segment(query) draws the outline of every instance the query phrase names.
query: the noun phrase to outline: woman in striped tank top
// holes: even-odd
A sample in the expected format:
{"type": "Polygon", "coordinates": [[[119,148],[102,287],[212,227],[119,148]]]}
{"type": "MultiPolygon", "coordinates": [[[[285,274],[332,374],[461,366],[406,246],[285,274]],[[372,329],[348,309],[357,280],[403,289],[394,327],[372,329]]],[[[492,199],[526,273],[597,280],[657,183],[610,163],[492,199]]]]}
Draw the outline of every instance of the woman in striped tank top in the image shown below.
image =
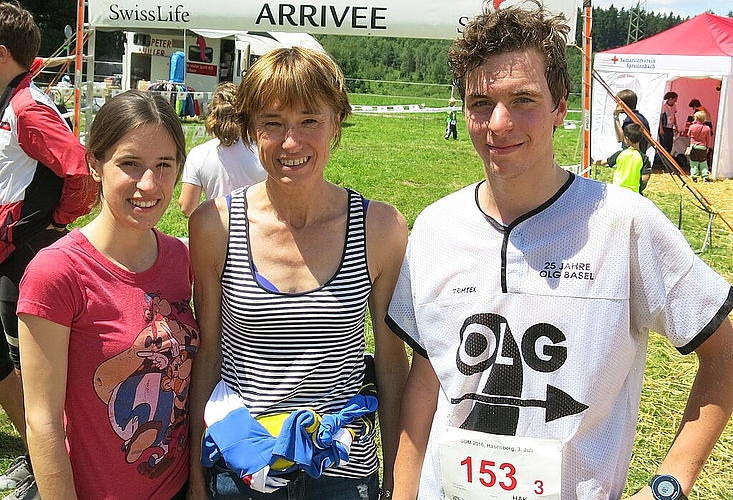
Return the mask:
{"type": "Polygon", "coordinates": [[[244,77],[237,94],[237,117],[244,140],[256,143],[267,180],[202,204],[192,215],[189,223],[191,256],[195,274],[194,301],[202,337],[192,382],[192,445],[200,444],[204,435],[204,458],[215,465],[209,470],[200,466],[201,446],[193,450],[189,498],[237,498],[277,500],[373,500],[390,497],[397,440],[399,404],[408,368],[404,345],[387,327],[384,320],[405,250],[408,229],[402,215],[392,206],[364,199],[360,194],[325,181],[324,174],[331,149],[339,143],[342,124],[351,111],[341,70],[326,53],[297,47],[272,50],[257,60],[244,77]],[[380,489],[374,432],[356,432],[356,425],[349,426],[348,458],[314,474],[308,467],[292,467],[284,473],[271,462],[254,474],[262,449],[241,444],[248,437],[237,419],[244,415],[260,422],[308,409],[318,415],[336,414],[353,401],[365,382],[364,315],[369,306],[375,338],[375,373],[378,392],[384,478],[380,489]],[[225,393],[238,409],[212,411],[216,394],[225,393]]]}

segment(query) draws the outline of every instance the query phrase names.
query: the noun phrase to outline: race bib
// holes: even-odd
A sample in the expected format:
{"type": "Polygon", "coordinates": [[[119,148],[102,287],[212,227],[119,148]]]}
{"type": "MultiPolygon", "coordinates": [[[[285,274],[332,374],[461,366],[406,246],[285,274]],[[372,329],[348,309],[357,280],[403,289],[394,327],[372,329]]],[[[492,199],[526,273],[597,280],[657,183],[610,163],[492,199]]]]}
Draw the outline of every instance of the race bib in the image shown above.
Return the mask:
{"type": "Polygon", "coordinates": [[[560,500],[562,453],[562,443],[558,440],[537,439],[533,438],[493,435],[449,426],[444,434],[440,447],[441,468],[445,495],[447,500],[480,500],[493,499],[505,500],[527,499],[560,500]]]}

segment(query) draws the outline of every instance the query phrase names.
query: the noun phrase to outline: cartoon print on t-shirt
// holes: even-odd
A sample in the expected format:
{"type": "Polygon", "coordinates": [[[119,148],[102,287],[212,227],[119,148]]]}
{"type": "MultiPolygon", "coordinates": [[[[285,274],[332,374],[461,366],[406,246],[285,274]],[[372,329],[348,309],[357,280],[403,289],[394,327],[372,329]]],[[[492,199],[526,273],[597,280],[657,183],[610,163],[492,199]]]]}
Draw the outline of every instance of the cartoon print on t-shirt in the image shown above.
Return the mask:
{"type": "Polygon", "coordinates": [[[184,403],[189,389],[192,359],[198,348],[199,340],[198,330],[178,321],[172,307],[188,309],[188,304],[172,303],[156,294],[147,294],[148,308],[142,312],[148,325],[141,331],[128,349],[100,364],[94,375],[94,385],[98,396],[107,406],[109,420],[114,431],[122,440],[121,449],[127,463],[132,464],[142,460],[137,467],[139,473],[152,478],[157,477],[173,463],[176,455],[186,452],[186,424],[188,417],[184,403]]]}
{"type": "Polygon", "coordinates": [[[479,313],[471,316],[464,321],[460,333],[460,343],[456,355],[456,367],[467,379],[465,392],[460,397],[450,399],[455,406],[450,425],[496,435],[516,435],[521,408],[543,408],[545,422],[584,412],[588,406],[573,399],[570,395],[558,388],[548,384],[543,398],[523,396],[524,369],[528,369],[543,373],[553,372],[561,368],[567,358],[566,348],[562,345],[566,336],[555,326],[545,323],[539,323],[528,328],[521,337],[520,345],[517,343],[506,318],[500,315],[491,313],[479,313]],[[479,392],[469,392],[468,388],[479,388],[479,392]]]}

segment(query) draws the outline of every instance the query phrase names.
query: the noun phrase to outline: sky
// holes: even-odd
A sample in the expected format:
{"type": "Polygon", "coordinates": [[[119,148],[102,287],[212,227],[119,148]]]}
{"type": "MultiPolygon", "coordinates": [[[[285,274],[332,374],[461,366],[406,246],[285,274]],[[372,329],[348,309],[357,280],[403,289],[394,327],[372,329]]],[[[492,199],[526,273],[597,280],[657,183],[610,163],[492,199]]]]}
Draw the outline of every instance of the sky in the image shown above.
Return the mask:
{"type": "MultiPolygon", "coordinates": [[[[646,0],[646,11],[663,14],[672,13],[685,17],[693,17],[701,13],[711,11],[715,14],[723,16],[727,15],[729,11],[733,11],[733,0],[646,0]]],[[[624,8],[628,10],[635,6],[637,0],[592,0],[592,6],[606,8],[612,4],[619,9],[624,8]]],[[[644,0],[640,2],[644,5],[644,0]]]]}

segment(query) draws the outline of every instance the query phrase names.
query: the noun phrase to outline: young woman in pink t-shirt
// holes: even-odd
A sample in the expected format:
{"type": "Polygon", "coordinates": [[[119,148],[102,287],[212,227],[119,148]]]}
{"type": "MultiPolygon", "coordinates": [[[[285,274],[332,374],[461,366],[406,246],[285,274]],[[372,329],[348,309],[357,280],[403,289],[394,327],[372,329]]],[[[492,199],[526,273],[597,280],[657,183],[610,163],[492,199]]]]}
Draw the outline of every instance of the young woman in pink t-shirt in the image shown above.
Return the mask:
{"type": "Polygon", "coordinates": [[[185,138],[173,107],[159,95],[130,90],[111,99],[101,109],[93,123],[87,143],[87,161],[94,181],[98,182],[100,213],[88,224],[41,251],[29,265],[19,288],[20,347],[27,414],[28,445],[39,492],[44,500],[106,499],[110,500],[183,499],[188,475],[188,393],[192,360],[198,349],[199,333],[190,307],[192,274],[186,246],[180,241],[153,229],[170,202],[185,159],[185,138]]]}

